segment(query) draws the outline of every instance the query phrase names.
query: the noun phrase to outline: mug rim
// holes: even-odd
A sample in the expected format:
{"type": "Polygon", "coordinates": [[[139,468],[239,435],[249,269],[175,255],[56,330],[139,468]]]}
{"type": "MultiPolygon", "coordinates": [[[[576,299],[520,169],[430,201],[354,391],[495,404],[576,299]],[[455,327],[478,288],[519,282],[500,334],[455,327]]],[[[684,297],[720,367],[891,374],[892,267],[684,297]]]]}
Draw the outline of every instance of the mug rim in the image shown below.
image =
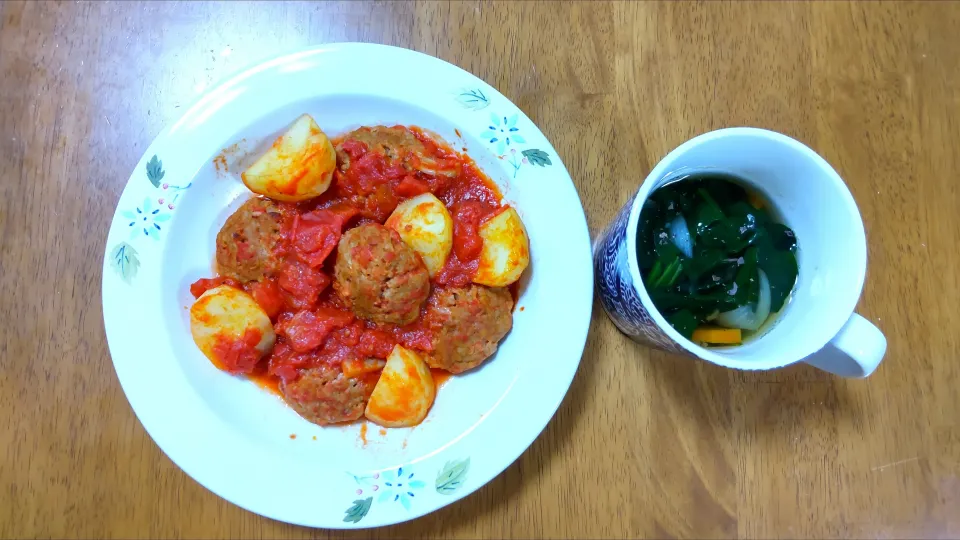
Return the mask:
{"type": "Polygon", "coordinates": [[[731,127],[706,132],[684,142],[662,158],[646,177],[633,199],[628,221],[626,235],[629,270],[635,291],[644,307],[661,331],[687,351],[699,358],[724,367],[747,370],[757,370],[778,368],[798,362],[822,349],[839,333],[845,323],[854,312],[864,286],[866,271],[866,240],[862,217],[849,189],[840,176],[822,156],[801,142],[781,133],[765,129],[752,127],[731,127]],[[838,307],[848,314],[847,318],[831,332],[826,340],[819,340],[802,349],[779,354],[767,361],[741,359],[737,347],[722,349],[710,349],[697,344],[683,336],[673,328],[655,306],[650,298],[642,279],[637,258],[636,239],[640,210],[657,183],[671,172],[669,168],[678,158],[695,147],[717,139],[735,136],[765,138],[790,147],[807,157],[822,169],[838,187],[843,203],[859,224],[858,232],[864,246],[864,263],[856,271],[856,294],[848,295],[838,301],[838,307]]]}

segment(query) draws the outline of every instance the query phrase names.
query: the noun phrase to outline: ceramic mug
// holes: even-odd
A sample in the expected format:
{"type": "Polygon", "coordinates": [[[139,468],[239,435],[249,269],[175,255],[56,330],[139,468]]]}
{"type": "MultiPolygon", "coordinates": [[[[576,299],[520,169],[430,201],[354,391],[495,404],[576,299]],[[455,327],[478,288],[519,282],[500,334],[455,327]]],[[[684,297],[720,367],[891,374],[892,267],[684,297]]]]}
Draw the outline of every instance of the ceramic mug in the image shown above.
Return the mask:
{"type": "Polygon", "coordinates": [[[879,329],[854,312],[863,287],[866,268],[866,243],[863,223],[853,197],[835,170],[820,156],[801,143],[782,134],[755,128],[727,128],[703,134],[679,146],[658,164],[594,244],[594,266],[601,304],[619,329],[634,340],[663,350],[690,355],[727,367],[751,370],[776,368],[802,361],[837,375],[849,377],[866,377],[876,369],[886,351],[886,339],[879,329]],[[738,176],[768,199],[796,234],[799,276],[791,299],[772,326],[760,336],[737,347],[705,348],[681,336],[654,307],[641,279],[636,253],[638,217],[643,203],[655,189],[679,175],[699,172],[721,172],[738,176]]]}

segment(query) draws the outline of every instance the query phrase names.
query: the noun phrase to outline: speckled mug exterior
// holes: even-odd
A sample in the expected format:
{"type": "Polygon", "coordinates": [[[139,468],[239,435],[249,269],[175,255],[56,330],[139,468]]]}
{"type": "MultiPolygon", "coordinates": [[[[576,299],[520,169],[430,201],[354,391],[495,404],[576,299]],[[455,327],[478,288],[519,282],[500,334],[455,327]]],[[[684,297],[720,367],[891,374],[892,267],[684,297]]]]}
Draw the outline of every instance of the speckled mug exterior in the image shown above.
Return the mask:
{"type": "Polygon", "coordinates": [[[600,235],[594,245],[594,272],[601,304],[616,326],[626,335],[639,343],[670,352],[693,355],[669,337],[658,325],[644,306],[637,292],[638,287],[643,287],[643,283],[635,283],[630,270],[629,240],[628,227],[630,216],[640,191],[640,188],[621,209],[611,224],[600,235]]]}

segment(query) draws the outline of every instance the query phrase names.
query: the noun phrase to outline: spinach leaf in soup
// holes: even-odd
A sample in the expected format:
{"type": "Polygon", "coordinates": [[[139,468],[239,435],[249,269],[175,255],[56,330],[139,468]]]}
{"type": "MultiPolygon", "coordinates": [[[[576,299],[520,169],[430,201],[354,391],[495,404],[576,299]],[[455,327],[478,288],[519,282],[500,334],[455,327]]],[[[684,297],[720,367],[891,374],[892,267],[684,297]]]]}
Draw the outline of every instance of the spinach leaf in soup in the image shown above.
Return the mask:
{"type": "MultiPolygon", "coordinates": [[[[791,229],[777,220],[768,210],[768,206],[757,194],[749,192],[732,177],[714,174],[687,177],[655,190],[642,207],[637,234],[638,261],[645,286],[655,306],[678,332],[689,339],[696,337],[696,329],[758,316],[744,331],[758,327],[759,317],[771,317],[781,310],[796,283],[798,272],[796,256],[797,239],[791,229]],[[760,277],[761,271],[767,279],[765,284],[760,277]]],[[[717,335],[717,332],[705,332],[701,335],[717,335]]],[[[729,331],[719,333],[729,337],[729,331]]]]}
{"type": "Polygon", "coordinates": [[[680,309],[667,317],[668,322],[682,335],[688,339],[691,337],[699,322],[697,316],[688,309],[680,309]]]}
{"type": "Polygon", "coordinates": [[[653,265],[656,258],[653,236],[654,223],[658,223],[661,221],[659,204],[651,198],[643,202],[638,226],[637,243],[637,247],[638,265],[642,273],[649,271],[653,265]]]}
{"type": "Polygon", "coordinates": [[[794,251],[796,243],[789,244],[785,239],[794,237],[791,230],[788,236],[783,230],[781,236],[774,236],[777,231],[772,232],[767,228],[757,239],[758,265],[765,273],[770,283],[771,301],[771,312],[776,313],[781,309],[792,290],[798,275],[798,265],[794,251]],[[777,246],[792,246],[785,249],[777,246]]]}

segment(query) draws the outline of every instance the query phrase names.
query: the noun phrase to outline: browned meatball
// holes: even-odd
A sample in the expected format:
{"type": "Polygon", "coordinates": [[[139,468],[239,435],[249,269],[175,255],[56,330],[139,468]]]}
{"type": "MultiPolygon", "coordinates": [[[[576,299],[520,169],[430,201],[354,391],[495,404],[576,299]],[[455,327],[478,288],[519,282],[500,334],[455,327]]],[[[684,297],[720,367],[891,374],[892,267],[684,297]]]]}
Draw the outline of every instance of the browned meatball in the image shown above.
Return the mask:
{"type": "Polygon", "coordinates": [[[333,192],[350,202],[362,216],[381,222],[385,221],[400,201],[409,195],[399,187],[404,179],[413,178],[425,183],[432,193],[443,193],[454,179],[462,172],[461,160],[441,158],[425,146],[414,132],[403,126],[375,126],[359,128],[339,138],[336,143],[338,170],[333,192]]]}
{"type": "Polygon", "coordinates": [[[344,148],[344,143],[351,140],[364,143],[370,151],[384,154],[391,165],[400,165],[408,172],[418,172],[428,176],[438,175],[453,178],[460,174],[461,168],[459,160],[439,160],[431,154],[425,146],[410,129],[402,126],[386,127],[382,126],[362,127],[339,138],[336,148],[338,165],[342,172],[350,168],[351,156],[344,148]]]}
{"type": "Polygon", "coordinates": [[[403,164],[406,169],[412,169],[408,161],[411,154],[416,154],[418,158],[422,158],[426,153],[426,149],[410,130],[400,126],[391,127],[379,126],[372,127],[362,127],[339,138],[336,147],[338,164],[341,170],[347,170],[350,165],[350,156],[344,149],[344,142],[352,140],[364,143],[370,151],[384,153],[389,164],[403,164]]]}
{"type": "Polygon", "coordinates": [[[477,285],[470,285],[464,288],[450,288],[439,290],[430,298],[425,316],[425,323],[434,332],[433,351],[425,355],[425,360],[431,367],[444,369],[452,373],[461,373],[479,365],[497,350],[498,342],[511,330],[513,299],[506,288],[493,288],[477,285]]]}
{"type": "Polygon", "coordinates": [[[381,323],[388,323],[400,325],[408,324],[417,318],[421,306],[430,293],[429,274],[420,257],[402,241],[397,233],[373,222],[348,230],[338,243],[334,288],[358,317],[381,323]]]}
{"type": "Polygon", "coordinates": [[[281,209],[271,200],[260,198],[253,198],[246,202],[227,219],[217,236],[216,245],[216,257],[219,274],[243,281],[252,281],[276,272],[280,259],[273,254],[280,239],[281,219],[281,209]]]}
{"type": "Polygon", "coordinates": [[[356,420],[361,417],[375,385],[375,381],[368,379],[347,378],[337,366],[324,365],[304,371],[300,378],[292,382],[280,382],[280,391],[287,402],[297,413],[310,422],[320,425],[325,425],[356,420]]]}

